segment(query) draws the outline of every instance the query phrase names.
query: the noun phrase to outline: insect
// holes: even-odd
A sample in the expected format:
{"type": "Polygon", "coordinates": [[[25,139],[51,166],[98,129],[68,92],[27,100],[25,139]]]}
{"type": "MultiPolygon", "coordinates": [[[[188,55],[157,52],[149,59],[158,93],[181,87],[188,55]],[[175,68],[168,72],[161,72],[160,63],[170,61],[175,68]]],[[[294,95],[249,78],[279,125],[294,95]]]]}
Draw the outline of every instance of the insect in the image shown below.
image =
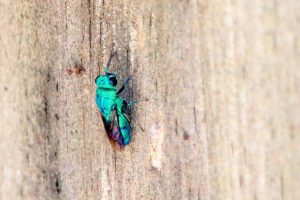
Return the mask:
{"type": "Polygon", "coordinates": [[[96,102],[102,116],[108,135],[122,147],[130,143],[131,137],[131,122],[128,115],[129,108],[137,102],[139,102],[136,100],[129,103],[123,99],[119,96],[124,90],[126,86],[131,78],[131,76],[127,78],[123,85],[120,89],[117,89],[117,81],[116,74],[108,72],[108,69],[112,59],[116,55],[116,51],[115,53],[111,54],[110,58],[107,64],[104,68],[105,74],[99,76],[95,79],[96,87],[97,87],[96,92],[96,102]]]}

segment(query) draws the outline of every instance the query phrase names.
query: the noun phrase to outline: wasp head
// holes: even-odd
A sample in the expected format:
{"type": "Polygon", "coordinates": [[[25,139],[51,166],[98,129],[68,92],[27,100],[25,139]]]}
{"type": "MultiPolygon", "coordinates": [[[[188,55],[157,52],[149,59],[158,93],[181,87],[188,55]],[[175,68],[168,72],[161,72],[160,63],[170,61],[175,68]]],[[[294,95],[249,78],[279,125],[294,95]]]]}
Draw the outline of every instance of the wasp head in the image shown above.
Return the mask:
{"type": "Polygon", "coordinates": [[[109,88],[115,88],[117,85],[117,81],[116,74],[107,72],[106,71],[104,75],[99,75],[95,80],[95,82],[98,87],[109,88]]]}

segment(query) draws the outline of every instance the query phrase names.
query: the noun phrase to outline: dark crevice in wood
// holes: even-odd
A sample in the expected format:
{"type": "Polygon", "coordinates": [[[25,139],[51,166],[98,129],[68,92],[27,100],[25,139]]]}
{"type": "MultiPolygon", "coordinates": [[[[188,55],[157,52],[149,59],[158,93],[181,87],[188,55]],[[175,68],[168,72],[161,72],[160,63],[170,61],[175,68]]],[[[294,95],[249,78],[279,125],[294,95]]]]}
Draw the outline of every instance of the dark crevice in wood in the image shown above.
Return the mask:
{"type": "Polygon", "coordinates": [[[150,17],[149,21],[149,25],[150,37],[151,39],[151,31],[153,23],[152,10],[150,11],[150,15],[149,19],[150,17]]]}
{"type": "Polygon", "coordinates": [[[61,194],[62,188],[61,187],[61,183],[60,179],[59,174],[56,174],[53,179],[54,183],[54,189],[55,193],[59,196],[60,192],[61,194]]]}
{"type": "Polygon", "coordinates": [[[197,128],[198,124],[197,119],[196,107],[194,105],[193,108],[193,116],[195,129],[197,134],[198,134],[198,126],[197,128]]]}
{"type": "Polygon", "coordinates": [[[47,75],[47,83],[51,82],[50,81],[50,73],[48,68],[47,75]]]}
{"type": "Polygon", "coordinates": [[[91,6],[92,8],[91,0],[88,0],[88,7],[89,23],[89,46],[90,60],[91,62],[92,54],[92,19],[91,6]]]}
{"type": "Polygon", "coordinates": [[[178,121],[179,120],[175,119],[175,132],[178,137],[178,121]]]}
{"type": "Polygon", "coordinates": [[[45,118],[46,124],[48,120],[48,100],[46,96],[44,100],[44,106],[45,118]]]}

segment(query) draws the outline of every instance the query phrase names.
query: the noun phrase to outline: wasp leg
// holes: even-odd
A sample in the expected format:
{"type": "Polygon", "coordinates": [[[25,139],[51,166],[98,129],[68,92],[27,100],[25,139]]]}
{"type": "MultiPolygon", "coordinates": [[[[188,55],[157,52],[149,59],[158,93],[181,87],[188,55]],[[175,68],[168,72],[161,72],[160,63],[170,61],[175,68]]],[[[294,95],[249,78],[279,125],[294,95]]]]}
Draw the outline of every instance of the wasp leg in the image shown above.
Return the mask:
{"type": "Polygon", "coordinates": [[[128,103],[127,106],[130,107],[137,103],[141,102],[142,101],[149,101],[147,98],[145,99],[140,99],[134,100],[128,103]]]}
{"type": "Polygon", "coordinates": [[[123,113],[123,114],[128,121],[131,122],[131,121],[129,117],[126,113],[123,113]]]}
{"type": "Polygon", "coordinates": [[[130,107],[137,103],[141,101],[142,100],[134,100],[128,103],[128,107],[130,107]]]}
{"type": "Polygon", "coordinates": [[[112,51],[109,59],[107,63],[104,67],[104,70],[107,74],[108,70],[108,69],[110,65],[113,58],[114,57],[117,55],[117,51],[114,52],[112,51]]]}
{"type": "Polygon", "coordinates": [[[132,76],[129,76],[126,80],[125,82],[124,80],[124,83],[122,87],[117,91],[117,94],[119,94],[123,92],[125,88],[125,87],[129,82],[132,78],[132,76]]]}

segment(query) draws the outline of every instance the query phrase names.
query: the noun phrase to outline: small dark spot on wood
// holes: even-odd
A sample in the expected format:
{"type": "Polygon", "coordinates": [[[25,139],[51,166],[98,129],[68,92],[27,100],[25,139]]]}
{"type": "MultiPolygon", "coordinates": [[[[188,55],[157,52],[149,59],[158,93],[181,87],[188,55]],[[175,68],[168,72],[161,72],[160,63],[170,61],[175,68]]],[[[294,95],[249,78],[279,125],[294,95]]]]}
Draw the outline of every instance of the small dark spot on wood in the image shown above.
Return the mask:
{"type": "Polygon", "coordinates": [[[151,29],[152,25],[152,12],[150,12],[150,17],[149,26],[151,29]]]}
{"type": "Polygon", "coordinates": [[[175,120],[175,132],[177,136],[178,134],[178,122],[176,118],[175,120]]]}
{"type": "Polygon", "coordinates": [[[245,79],[246,79],[247,71],[246,72],[246,67],[244,66],[242,66],[242,78],[245,79]]]}
{"type": "Polygon", "coordinates": [[[271,135],[272,139],[275,139],[276,137],[276,132],[272,127],[271,130],[271,135]]]}
{"type": "Polygon", "coordinates": [[[185,131],[183,134],[183,139],[185,140],[189,140],[190,137],[188,133],[185,131]]]}
{"type": "MultiPolygon", "coordinates": [[[[166,90],[166,92],[164,96],[164,102],[167,103],[168,102],[169,94],[169,87],[167,83],[166,86],[165,92],[166,90]]],[[[157,92],[157,87],[158,87],[156,84],[156,90],[157,92]]]]}
{"type": "Polygon", "coordinates": [[[45,106],[44,109],[45,114],[47,115],[48,111],[48,103],[46,98],[44,105],[45,106]]]}
{"type": "Polygon", "coordinates": [[[29,153],[26,154],[26,159],[29,164],[29,153]]]}
{"type": "Polygon", "coordinates": [[[294,138],[295,138],[293,133],[290,133],[290,138],[293,142],[294,138]]]}
{"type": "Polygon", "coordinates": [[[58,195],[61,191],[61,185],[58,174],[56,177],[55,175],[55,190],[58,195]]]}
{"type": "Polygon", "coordinates": [[[239,183],[242,189],[244,186],[244,178],[241,174],[239,177],[239,183]]]}
{"type": "Polygon", "coordinates": [[[4,89],[6,91],[9,89],[5,86],[4,89]]]}
{"type": "Polygon", "coordinates": [[[54,115],[56,120],[59,120],[59,118],[58,114],[56,114],[54,115]]]}
{"type": "Polygon", "coordinates": [[[59,89],[59,86],[57,82],[56,87],[56,91],[60,90],[59,89]]]}
{"type": "Polygon", "coordinates": [[[197,124],[198,126],[197,117],[196,108],[194,105],[193,109],[194,123],[195,129],[198,134],[198,129],[197,124]]]}
{"type": "Polygon", "coordinates": [[[70,75],[74,74],[79,75],[85,72],[86,71],[84,67],[82,65],[78,64],[76,64],[76,65],[72,67],[68,67],[66,70],[66,72],[70,75]]]}
{"type": "Polygon", "coordinates": [[[141,132],[145,132],[145,128],[141,126],[140,125],[140,129],[143,131],[141,132]]]}
{"type": "Polygon", "coordinates": [[[47,75],[47,82],[50,82],[50,74],[48,70],[47,75]]]}

